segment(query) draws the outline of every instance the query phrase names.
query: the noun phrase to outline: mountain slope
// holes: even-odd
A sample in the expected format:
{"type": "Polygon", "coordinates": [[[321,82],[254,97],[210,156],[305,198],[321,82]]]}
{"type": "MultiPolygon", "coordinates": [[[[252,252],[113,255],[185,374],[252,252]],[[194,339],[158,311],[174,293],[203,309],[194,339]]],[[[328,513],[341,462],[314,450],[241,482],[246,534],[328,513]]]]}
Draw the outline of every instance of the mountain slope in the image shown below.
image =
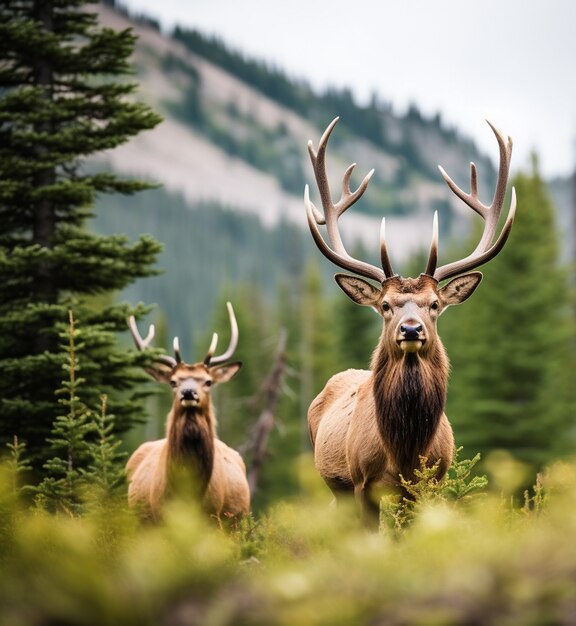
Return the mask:
{"type": "MultiPolygon", "coordinates": [[[[325,123],[299,114],[209,61],[191,52],[179,41],[162,35],[152,27],[134,22],[106,5],[98,5],[101,23],[116,29],[133,27],[139,38],[134,60],[141,86],[141,97],[166,117],[165,121],[154,130],[104,156],[114,170],[151,179],[163,184],[168,191],[180,194],[191,204],[210,201],[258,215],[264,224],[272,226],[285,218],[305,228],[302,194],[304,182],[314,183],[305,145],[311,137],[316,145],[325,123]],[[294,172],[287,184],[283,177],[289,169],[294,172]]],[[[432,209],[440,208],[441,226],[450,231],[461,227],[460,217],[467,212],[453,197],[438,174],[432,175],[437,163],[441,163],[460,184],[466,185],[469,160],[479,163],[480,187],[490,196],[494,171],[490,162],[476,151],[471,143],[442,128],[439,120],[425,121],[412,111],[402,119],[396,116],[384,105],[376,111],[389,143],[400,147],[393,153],[352,132],[344,116],[331,141],[329,165],[333,195],[339,191],[344,170],[351,161],[358,161],[356,185],[372,166],[377,170],[366,196],[343,218],[345,239],[351,242],[360,238],[369,250],[377,248],[377,230],[381,215],[387,214],[387,232],[394,258],[401,261],[429,242],[432,209]],[[422,165],[415,174],[409,158],[402,155],[402,146],[408,146],[422,165]]],[[[318,111],[319,105],[312,100],[310,111],[318,111]]],[[[318,197],[312,184],[312,198],[318,197]]]]}

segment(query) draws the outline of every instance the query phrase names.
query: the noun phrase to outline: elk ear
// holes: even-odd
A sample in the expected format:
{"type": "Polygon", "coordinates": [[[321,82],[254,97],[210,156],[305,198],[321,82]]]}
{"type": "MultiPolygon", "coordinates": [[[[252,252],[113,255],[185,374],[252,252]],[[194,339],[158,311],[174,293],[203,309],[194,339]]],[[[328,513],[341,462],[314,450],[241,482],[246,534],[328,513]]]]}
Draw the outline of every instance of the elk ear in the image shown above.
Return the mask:
{"type": "Polygon", "coordinates": [[[472,272],[453,279],[438,291],[444,307],[451,305],[460,304],[470,297],[480,283],[483,276],[481,272],[472,272]]]}
{"type": "Polygon", "coordinates": [[[242,366],[242,362],[238,361],[239,362],[233,362],[218,366],[212,367],[209,370],[215,384],[226,382],[235,376],[242,366]]]}
{"type": "Polygon", "coordinates": [[[361,305],[374,307],[378,303],[381,292],[380,290],[361,278],[339,273],[335,275],[335,279],[340,288],[345,292],[348,297],[356,303],[361,305]]]}

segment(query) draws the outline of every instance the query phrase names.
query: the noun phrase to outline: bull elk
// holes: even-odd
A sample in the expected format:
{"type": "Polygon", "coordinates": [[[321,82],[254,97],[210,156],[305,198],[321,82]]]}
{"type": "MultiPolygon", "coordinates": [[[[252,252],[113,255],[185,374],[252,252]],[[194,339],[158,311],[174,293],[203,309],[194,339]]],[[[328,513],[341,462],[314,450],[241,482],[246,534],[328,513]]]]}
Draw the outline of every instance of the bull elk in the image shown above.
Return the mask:
{"type": "MultiPolygon", "coordinates": [[[[212,385],[230,380],[241,367],[241,362],[228,362],[235,351],[238,339],[238,329],[232,306],[227,303],[232,332],[229,346],[223,354],[214,356],[218,336],[214,333],[208,353],[202,362],[187,364],[181,360],[178,338],[174,339],[175,358],[164,354],[146,371],[157,381],[171,385],[173,394],[173,403],[167,417],[166,438],[143,443],[131,456],[126,465],[129,482],[128,494],[129,504],[140,508],[144,517],[155,521],[160,518],[161,506],[167,495],[182,487],[181,480],[186,481],[188,490],[195,489],[195,496],[209,514],[218,518],[237,518],[248,513],[250,505],[250,497],[244,461],[238,452],[230,448],[218,438],[216,428],[217,424],[210,393],[212,385]]],[[[154,328],[152,324],[145,340],[140,335],[134,317],[129,317],[129,326],[134,342],[139,350],[146,348],[154,337],[154,328]]]]}
{"type": "Polygon", "coordinates": [[[416,278],[402,278],[393,271],[386,245],[384,218],[380,229],[380,252],[381,268],[350,256],[344,246],[338,227],[338,218],[364,194],[374,170],[369,172],[355,191],[350,190],[350,180],[355,164],[350,165],[344,173],[341,198],[334,204],[330,193],[325,161],[328,140],[339,118],[335,118],[324,132],[316,152],[310,140],[308,148],[323,208],[323,215],[311,202],[307,185],[304,198],[308,223],[315,243],[323,254],[336,265],[357,275],[335,274],[336,282],[349,298],[358,304],[372,307],[383,319],[383,328],[368,370],[349,369],[333,376],[309,406],[308,421],[316,468],[336,497],[352,492],[366,520],[373,519],[378,510],[377,489],[399,490],[399,476],[410,479],[424,456],[430,465],[438,463],[438,478],[443,477],[452,462],[454,445],[452,428],[444,412],[449,370],[448,356],[437,332],[437,318],[448,306],[462,303],[475,291],[483,275],[473,270],[496,256],[507,241],[514,219],[516,200],[513,188],[509,213],[498,237],[494,241],[508,181],[512,142],[489,123],[497,139],[500,156],[499,171],[492,205],[486,206],[479,199],[475,164],[471,163],[469,194],[460,189],[440,166],[440,172],[453,193],[484,219],[484,230],[475,251],[463,259],[438,267],[438,217],[434,215],[432,241],[425,271],[416,278]],[[321,233],[318,225],[326,225],[328,243],[321,233]],[[450,282],[440,287],[441,281],[452,278],[450,282]]]}

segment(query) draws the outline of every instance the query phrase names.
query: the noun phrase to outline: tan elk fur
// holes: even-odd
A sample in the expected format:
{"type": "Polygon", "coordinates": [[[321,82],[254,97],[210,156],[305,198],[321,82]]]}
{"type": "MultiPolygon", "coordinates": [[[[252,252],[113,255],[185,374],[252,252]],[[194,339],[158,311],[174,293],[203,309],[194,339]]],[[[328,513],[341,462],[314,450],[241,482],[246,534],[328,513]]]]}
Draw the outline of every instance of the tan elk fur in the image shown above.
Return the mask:
{"type": "MultiPolygon", "coordinates": [[[[190,366],[180,362],[170,374],[169,379],[174,389],[173,405],[167,417],[166,438],[144,443],[131,455],[126,467],[129,480],[128,496],[130,505],[140,507],[144,516],[153,520],[160,519],[162,506],[167,496],[179,489],[193,492],[207,512],[218,519],[239,517],[248,514],[250,506],[250,495],[247,481],[245,464],[240,454],[228,446],[217,437],[214,409],[206,382],[224,382],[233,376],[240,367],[239,362],[217,367],[209,367],[201,363],[190,366]],[[183,406],[179,394],[180,382],[192,378],[199,382],[201,402],[198,406],[183,406]],[[183,480],[189,484],[182,485],[183,480]]],[[[156,378],[160,380],[159,375],[156,371],[156,378]]]]}

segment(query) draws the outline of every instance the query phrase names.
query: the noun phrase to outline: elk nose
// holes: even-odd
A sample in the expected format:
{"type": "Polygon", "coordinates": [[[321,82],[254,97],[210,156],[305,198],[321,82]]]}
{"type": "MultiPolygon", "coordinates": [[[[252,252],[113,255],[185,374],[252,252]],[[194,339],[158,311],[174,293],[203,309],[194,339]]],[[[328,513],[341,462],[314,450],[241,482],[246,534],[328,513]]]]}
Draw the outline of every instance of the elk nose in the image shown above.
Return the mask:
{"type": "Polygon", "coordinates": [[[422,324],[413,325],[407,324],[403,324],[400,326],[400,330],[405,340],[418,340],[423,329],[422,324]]]}
{"type": "Polygon", "coordinates": [[[181,395],[183,400],[195,400],[197,401],[199,397],[198,396],[197,392],[191,389],[186,389],[182,390],[181,395]]]}

